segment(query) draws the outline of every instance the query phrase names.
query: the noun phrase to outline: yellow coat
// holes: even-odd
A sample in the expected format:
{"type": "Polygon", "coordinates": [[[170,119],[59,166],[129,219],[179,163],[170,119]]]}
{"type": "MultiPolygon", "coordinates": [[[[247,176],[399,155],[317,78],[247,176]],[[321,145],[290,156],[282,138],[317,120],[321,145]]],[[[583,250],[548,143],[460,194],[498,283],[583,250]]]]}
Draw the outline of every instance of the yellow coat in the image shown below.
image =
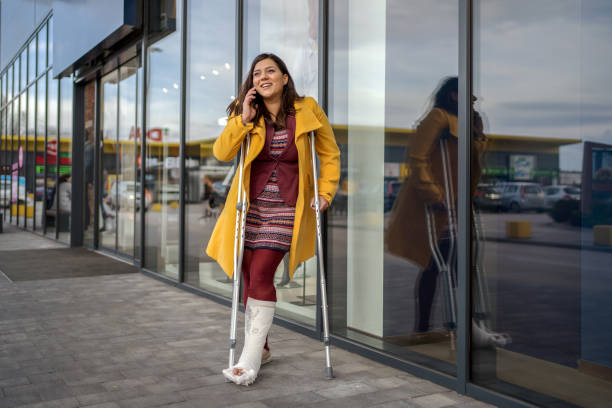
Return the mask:
{"type": "MultiPolygon", "coordinates": [[[[298,153],[299,175],[299,186],[291,247],[289,257],[289,269],[291,278],[298,264],[315,255],[316,224],[315,213],[309,205],[314,194],[312,162],[308,134],[312,131],[316,132],[315,147],[320,162],[318,186],[319,192],[330,204],[336,192],[340,174],[340,153],[332,130],[326,115],[313,98],[307,97],[295,102],[296,119],[295,142],[298,153]]],[[[214,143],[213,153],[219,161],[231,161],[238,153],[241,145],[247,134],[251,134],[250,150],[245,160],[243,186],[249,196],[251,164],[264,147],[266,132],[263,117],[256,126],[252,122],[244,126],[240,116],[232,116],[221,134],[214,143]]],[[[236,171],[224,208],[215,226],[206,251],[209,256],[217,261],[227,275],[233,278],[233,260],[238,184],[238,171],[236,171]]]]}

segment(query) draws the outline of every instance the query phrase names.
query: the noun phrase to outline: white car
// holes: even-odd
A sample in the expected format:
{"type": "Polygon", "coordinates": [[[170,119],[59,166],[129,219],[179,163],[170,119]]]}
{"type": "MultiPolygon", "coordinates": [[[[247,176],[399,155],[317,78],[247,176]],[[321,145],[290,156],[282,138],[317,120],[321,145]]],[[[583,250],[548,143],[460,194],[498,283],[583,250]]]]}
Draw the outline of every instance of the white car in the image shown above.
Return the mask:
{"type": "MultiPolygon", "coordinates": [[[[132,181],[120,181],[118,185],[118,195],[119,199],[117,201],[117,193],[115,189],[116,187],[114,183],[111,187],[109,199],[109,204],[116,208],[130,209],[135,207],[137,211],[139,210],[141,197],[140,192],[140,184],[132,181]]],[[[149,195],[145,193],[145,209],[151,205],[151,200],[149,195]]]]}
{"type": "Polygon", "coordinates": [[[581,190],[579,187],[564,185],[551,185],[543,188],[546,195],[545,202],[545,208],[549,209],[553,208],[555,203],[561,199],[580,200],[581,190]]]}

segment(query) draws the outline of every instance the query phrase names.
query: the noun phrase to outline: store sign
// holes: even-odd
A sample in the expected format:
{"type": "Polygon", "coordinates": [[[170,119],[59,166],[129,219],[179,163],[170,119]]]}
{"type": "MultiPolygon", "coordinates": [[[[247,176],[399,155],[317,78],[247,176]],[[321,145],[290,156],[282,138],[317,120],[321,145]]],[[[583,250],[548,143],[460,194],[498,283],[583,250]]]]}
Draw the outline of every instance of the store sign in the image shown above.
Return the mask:
{"type": "Polygon", "coordinates": [[[57,140],[49,140],[47,144],[47,155],[50,156],[57,156],[57,140]]]}
{"type": "MultiPolygon", "coordinates": [[[[168,128],[163,129],[161,128],[152,128],[147,131],[147,140],[154,142],[159,142],[163,141],[165,135],[167,140],[168,132],[169,132],[168,128]]],[[[140,128],[136,128],[132,127],[129,133],[129,140],[141,140],[141,132],[140,128]]]]}
{"type": "Polygon", "coordinates": [[[534,175],[535,168],[536,162],[536,157],[533,155],[510,155],[510,178],[513,180],[532,180],[534,175]]]}

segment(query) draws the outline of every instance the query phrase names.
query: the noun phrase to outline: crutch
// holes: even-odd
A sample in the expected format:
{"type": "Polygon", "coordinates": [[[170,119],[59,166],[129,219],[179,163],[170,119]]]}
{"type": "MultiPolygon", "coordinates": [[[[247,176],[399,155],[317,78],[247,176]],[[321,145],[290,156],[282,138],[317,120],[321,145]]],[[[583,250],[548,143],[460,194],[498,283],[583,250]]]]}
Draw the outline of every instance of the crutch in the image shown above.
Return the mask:
{"type": "Polygon", "coordinates": [[[236,336],[237,316],[239,300],[241,269],[244,247],[244,241],[247,207],[247,201],[246,192],[243,187],[243,175],[245,158],[249,151],[250,143],[250,135],[247,135],[241,146],[240,152],[238,180],[238,188],[236,210],[235,234],[233,259],[234,263],[233,274],[233,289],[231,319],[230,329],[229,352],[229,368],[233,367],[235,359],[236,336]]]}
{"type": "Polygon", "coordinates": [[[326,365],[326,378],[330,379],[334,378],[331,362],[329,330],[328,311],[326,285],[323,257],[323,251],[321,227],[321,217],[319,207],[318,180],[315,145],[315,133],[311,132],[310,140],[312,161],[314,186],[314,191],[317,237],[316,235],[319,267],[320,283],[323,323],[324,335],[323,339],[325,347],[326,365]]]}
{"type": "Polygon", "coordinates": [[[436,231],[435,218],[430,207],[425,205],[426,222],[428,233],[428,239],[432,255],[439,272],[444,275],[446,285],[448,293],[446,300],[447,308],[447,328],[450,333],[451,345],[451,349],[454,350],[455,346],[456,313],[455,288],[452,269],[455,248],[456,234],[456,227],[455,220],[456,216],[454,202],[454,188],[450,171],[450,159],[446,143],[446,139],[443,134],[440,140],[440,148],[442,160],[445,194],[445,202],[448,220],[449,246],[446,258],[443,255],[439,246],[436,231]]]}

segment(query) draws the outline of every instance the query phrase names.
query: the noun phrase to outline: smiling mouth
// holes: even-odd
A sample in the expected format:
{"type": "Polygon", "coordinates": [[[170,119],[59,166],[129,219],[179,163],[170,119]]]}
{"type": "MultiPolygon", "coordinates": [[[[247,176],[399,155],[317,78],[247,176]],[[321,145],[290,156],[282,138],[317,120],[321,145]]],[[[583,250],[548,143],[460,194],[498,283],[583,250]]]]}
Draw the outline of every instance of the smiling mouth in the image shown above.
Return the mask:
{"type": "Polygon", "coordinates": [[[260,86],[262,89],[266,89],[272,86],[272,84],[267,83],[265,84],[264,84],[260,86]]]}

